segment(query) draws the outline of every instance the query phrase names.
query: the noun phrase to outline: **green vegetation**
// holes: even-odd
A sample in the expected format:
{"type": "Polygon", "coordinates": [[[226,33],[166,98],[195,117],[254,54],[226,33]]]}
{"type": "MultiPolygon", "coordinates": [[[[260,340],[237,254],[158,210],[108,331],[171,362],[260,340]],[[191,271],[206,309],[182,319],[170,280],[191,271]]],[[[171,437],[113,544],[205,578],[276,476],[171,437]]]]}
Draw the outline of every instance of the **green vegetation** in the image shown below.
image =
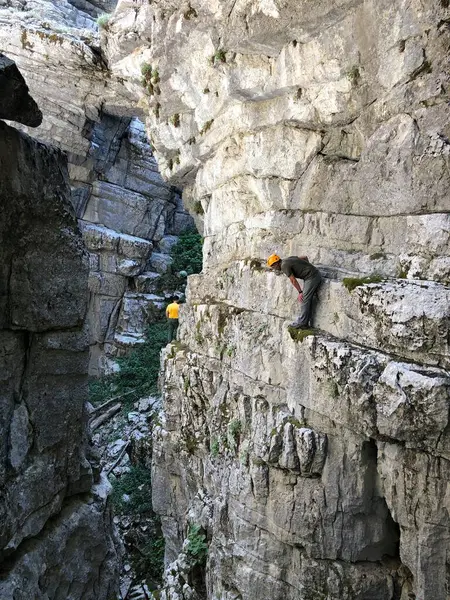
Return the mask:
{"type": "Polygon", "coordinates": [[[347,76],[350,81],[351,81],[352,85],[356,85],[359,81],[361,76],[360,73],[359,66],[355,65],[351,67],[351,69],[347,72],[347,76]]]}
{"type": "Polygon", "coordinates": [[[165,322],[148,325],[145,342],[124,357],[117,359],[120,367],[120,372],[94,380],[90,384],[90,400],[94,405],[99,404],[115,396],[123,396],[123,402],[125,409],[129,409],[133,402],[146,395],[152,395],[158,392],[157,385],[160,361],[159,357],[161,349],[167,344],[167,326],[165,322]]]}
{"type": "Polygon", "coordinates": [[[160,80],[159,72],[157,68],[153,69],[149,63],[144,62],[141,66],[141,72],[142,76],[141,83],[143,87],[147,89],[148,93],[151,95],[160,93],[160,89],[157,85],[160,80]]]}
{"type": "Polygon", "coordinates": [[[119,478],[112,477],[112,492],[111,497],[115,513],[119,515],[125,514],[134,515],[149,513],[152,511],[151,498],[151,475],[149,470],[142,466],[133,466],[129,472],[124,474],[119,478]],[[123,497],[125,495],[129,496],[129,500],[125,501],[123,497]]]}
{"type": "Polygon", "coordinates": [[[208,550],[208,546],[206,542],[206,536],[200,525],[190,525],[187,538],[188,542],[186,549],[186,553],[190,562],[191,566],[200,565],[204,565],[206,562],[208,550]]]}
{"type": "Polygon", "coordinates": [[[185,432],[183,438],[185,445],[186,451],[191,455],[195,453],[195,452],[199,447],[199,442],[195,436],[196,435],[190,435],[185,432]]]}
{"type": "Polygon", "coordinates": [[[288,416],[284,421],[284,423],[289,423],[291,424],[298,429],[302,428],[304,425],[304,423],[302,422],[297,418],[293,416],[288,416]]]}
{"type": "Polygon", "coordinates": [[[104,13],[100,15],[99,15],[96,20],[97,24],[100,29],[107,29],[109,21],[110,21],[112,15],[111,14],[104,13]]]}
{"type": "Polygon", "coordinates": [[[220,447],[219,442],[220,441],[216,438],[215,438],[211,441],[210,450],[210,454],[211,458],[216,458],[219,454],[220,447]]]}
{"type": "Polygon", "coordinates": [[[353,291],[356,287],[368,284],[375,283],[381,283],[383,280],[381,276],[375,274],[373,275],[361,278],[344,278],[343,283],[344,287],[346,287],[349,292],[353,291]]]}
{"type": "Polygon", "coordinates": [[[191,18],[195,18],[197,17],[197,13],[195,9],[189,5],[189,9],[188,10],[184,12],[184,17],[186,20],[190,20],[191,18]]]}
{"type": "Polygon", "coordinates": [[[152,536],[149,540],[143,547],[139,547],[139,551],[132,561],[134,569],[138,577],[150,579],[157,583],[161,583],[164,566],[164,547],[165,549],[164,539],[161,531],[159,536],[152,536]]]}
{"type": "Polygon", "coordinates": [[[228,430],[230,434],[235,440],[239,437],[242,430],[242,424],[240,420],[234,419],[236,420],[231,421],[228,427],[228,430]]]}
{"type": "Polygon", "coordinates": [[[315,334],[315,331],[312,329],[299,329],[292,327],[288,327],[288,331],[292,339],[297,342],[303,342],[303,341],[306,337],[311,336],[315,334]]]}
{"type": "Polygon", "coordinates": [[[370,260],[375,260],[382,259],[386,258],[386,254],[383,252],[376,252],[378,253],[371,254],[369,257],[370,260]]]}
{"type": "Polygon", "coordinates": [[[112,492],[111,497],[114,509],[116,514],[137,517],[143,517],[150,522],[150,528],[145,535],[134,540],[130,549],[133,567],[138,577],[146,578],[160,583],[163,571],[164,549],[164,540],[162,535],[159,517],[153,513],[151,502],[151,475],[149,470],[143,466],[139,465],[131,467],[130,471],[119,478],[112,478],[112,492]]]}
{"type": "Polygon", "coordinates": [[[177,112],[176,114],[172,115],[169,120],[172,125],[176,128],[178,128],[180,125],[180,116],[177,112]]]}
{"type": "Polygon", "coordinates": [[[200,131],[199,130],[200,135],[202,135],[206,133],[210,128],[214,120],[215,119],[211,119],[206,122],[205,123],[200,131]]]}
{"type": "Polygon", "coordinates": [[[194,202],[193,209],[196,215],[202,215],[204,214],[204,210],[202,204],[200,200],[197,200],[194,202]]]}
{"type": "Polygon", "coordinates": [[[208,94],[210,93],[210,89],[206,87],[206,88],[203,89],[203,94],[208,94]]]}
{"type": "Polygon", "coordinates": [[[202,268],[202,251],[203,239],[196,230],[189,230],[181,234],[177,243],[172,249],[171,254],[173,261],[167,272],[161,276],[158,282],[158,291],[161,292],[167,290],[184,290],[186,283],[186,276],[201,272],[202,268]]]}
{"type": "Polygon", "coordinates": [[[226,54],[224,50],[225,49],[218,49],[210,59],[210,60],[213,65],[219,62],[226,63],[226,54]]]}

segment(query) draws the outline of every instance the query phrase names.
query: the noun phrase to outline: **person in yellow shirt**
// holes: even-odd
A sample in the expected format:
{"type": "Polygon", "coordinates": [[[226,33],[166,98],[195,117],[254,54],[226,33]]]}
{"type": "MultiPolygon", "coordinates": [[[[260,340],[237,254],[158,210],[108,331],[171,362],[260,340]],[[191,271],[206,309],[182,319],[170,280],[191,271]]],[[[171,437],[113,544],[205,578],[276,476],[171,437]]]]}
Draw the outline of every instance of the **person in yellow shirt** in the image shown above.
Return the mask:
{"type": "Polygon", "coordinates": [[[172,302],[167,306],[166,311],[166,316],[168,320],[168,342],[170,343],[176,336],[178,326],[179,306],[179,300],[177,296],[172,298],[172,302]]]}

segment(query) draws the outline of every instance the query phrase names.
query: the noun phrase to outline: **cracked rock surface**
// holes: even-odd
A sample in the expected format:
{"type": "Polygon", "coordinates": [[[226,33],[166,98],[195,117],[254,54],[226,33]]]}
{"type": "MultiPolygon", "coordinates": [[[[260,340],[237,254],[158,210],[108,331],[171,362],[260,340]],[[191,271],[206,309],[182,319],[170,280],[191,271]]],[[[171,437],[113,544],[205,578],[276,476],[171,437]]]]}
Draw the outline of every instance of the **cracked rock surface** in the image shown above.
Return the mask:
{"type": "MultiPolygon", "coordinates": [[[[0,194],[2,209],[0,224],[0,361],[1,365],[0,420],[0,597],[5,600],[47,600],[61,598],[76,600],[91,598],[109,600],[116,590],[118,582],[116,544],[108,500],[109,484],[99,479],[95,463],[91,461],[87,437],[85,405],[87,398],[88,340],[85,324],[87,301],[88,257],[81,238],[71,203],[66,160],[60,150],[43,144],[0,121],[0,194]]],[[[18,91],[24,98],[28,88],[6,62],[7,69],[22,86],[18,91]]],[[[16,113],[18,102],[12,111],[1,116],[24,121],[16,113]]],[[[0,68],[1,76],[9,77],[8,72],[0,68]]]]}
{"type": "Polygon", "coordinates": [[[166,599],[202,597],[218,600],[249,600],[267,598],[347,600],[446,600],[450,524],[448,520],[449,298],[449,130],[447,49],[450,38],[448,2],[360,0],[282,2],[257,0],[177,3],[161,0],[140,6],[122,0],[109,24],[104,46],[110,68],[139,96],[164,177],[184,188],[186,201],[205,233],[203,274],[191,277],[178,340],[165,352],[164,409],[154,454],[154,503],[162,517],[167,546],[166,599]],[[299,309],[288,279],[265,270],[264,260],[274,251],[282,256],[307,255],[324,275],[313,335],[293,340],[286,326],[299,309]],[[190,525],[200,526],[208,539],[208,556],[203,566],[185,566],[184,553],[190,525]],[[377,281],[362,286],[357,278],[377,274],[377,281]]]}
{"type": "MultiPolygon", "coordinates": [[[[78,0],[54,3],[46,0],[17,2],[6,0],[0,4],[0,45],[17,63],[42,111],[42,121],[32,134],[38,139],[58,146],[67,153],[72,200],[90,255],[89,299],[88,316],[90,327],[90,375],[101,375],[117,368],[116,359],[144,340],[148,313],[155,309],[154,299],[142,297],[135,301],[142,318],[128,329],[124,325],[129,319],[128,296],[136,291],[138,276],[154,274],[157,270],[150,261],[152,251],[167,263],[169,259],[166,241],[193,227],[192,219],[183,207],[179,190],[162,179],[143,124],[139,119],[144,114],[137,104],[137,96],[119,79],[111,77],[100,48],[100,36],[95,19],[100,13],[113,10],[112,2],[78,0]]],[[[158,301],[165,302],[164,294],[158,301]]]]}

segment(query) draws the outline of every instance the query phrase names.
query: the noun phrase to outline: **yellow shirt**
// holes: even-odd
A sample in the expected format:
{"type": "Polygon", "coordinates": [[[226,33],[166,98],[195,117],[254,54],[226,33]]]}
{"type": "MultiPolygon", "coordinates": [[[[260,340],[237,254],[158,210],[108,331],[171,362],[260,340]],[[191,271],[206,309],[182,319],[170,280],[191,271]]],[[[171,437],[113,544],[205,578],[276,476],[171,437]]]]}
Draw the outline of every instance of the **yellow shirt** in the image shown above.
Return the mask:
{"type": "Polygon", "coordinates": [[[173,302],[174,303],[169,304],[166,309],[166,314],[169,319],[178,319],[179,310],[179,306],[177,303],[173,302]]]}

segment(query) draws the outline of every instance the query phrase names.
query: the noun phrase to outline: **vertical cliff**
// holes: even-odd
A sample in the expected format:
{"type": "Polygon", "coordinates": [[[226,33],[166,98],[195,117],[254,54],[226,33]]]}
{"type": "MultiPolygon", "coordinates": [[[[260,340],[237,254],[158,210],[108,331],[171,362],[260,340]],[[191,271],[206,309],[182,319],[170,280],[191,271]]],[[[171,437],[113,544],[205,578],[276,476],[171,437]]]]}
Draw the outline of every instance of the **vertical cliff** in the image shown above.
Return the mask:
{"type": "Polygon", "coordinates": [[[146,5],[120,1],[108,28],[106,50],[110,66],[141,99],[164,176],[183,186],[189,207],[204,224],[204,272],[191,278],[179,339],[165,353],[164,412],[155,451],[154,502],[162,516],[169,562],[165,599],[205,597],[224,600],[267,598],[349,600],[448,599],[450,533],[448,493],[449,470],[449,172],[450,136],[447,50],[450,40],[448,1],[365,0],[280,2],[256,0],[176,3],[161,0],[146,5]],[[264,259],[274,251],[284,256],[305,253],[324,275],[314,333],[303,338],[289,335],[287,324],[298,309],[288,280],[264,269],[264,259]],[[193,548],[201,549],[205,534],[209,553],[193,554],[193,548]],[[371,283],[360,278],[377,274],[371,283]]]}
{"type": "MultiPolygon", "coordinates": [[[[66,159],[59,150],[43,144],[0,121],[0,198],[2,207],[0,225],[1,350],[0,437],[0,596],[2,600],[87,599],[111,600],[117,589],[117,559],[110,509],[107,503],[108,483],[101,479],[89,453],[85,407],[87,396],[88,339],[85,321],[87,302],[88,259],[71,205],[66,159]]],[[[0,56],[0,117],[37,127],[43,116],[29,96],[24,80],[12,61],[0,56]]]]}
{"type": "Polygon", "coordinates": [[[116,368],[115,359],[143,341],[145,328],[157,309],[164,303],[164,296],[155,293],[156,281],[170,263],[169,252],[179,234],[193,226],[193,221],[183,207],[179,190],[162,179],[142,122],[138,118],[144,114],[137,104],[137,96],[126,88],[122,81],[111,77],[100,50],[100,37],[95,18],[101,8],[105,9],[112,3],[92,2],[54,3],[46,0],[18,3],[7,1],[0,8],[0,46],[15,60],[27,79],[32,94],[42,108],[43,121],[32,133],[37,139],[57,145],[67,153],[72,199],[91,258],[89,283],[90,297],[88,312],[90,327],[90,374],[98,375],[116,368]]]}

